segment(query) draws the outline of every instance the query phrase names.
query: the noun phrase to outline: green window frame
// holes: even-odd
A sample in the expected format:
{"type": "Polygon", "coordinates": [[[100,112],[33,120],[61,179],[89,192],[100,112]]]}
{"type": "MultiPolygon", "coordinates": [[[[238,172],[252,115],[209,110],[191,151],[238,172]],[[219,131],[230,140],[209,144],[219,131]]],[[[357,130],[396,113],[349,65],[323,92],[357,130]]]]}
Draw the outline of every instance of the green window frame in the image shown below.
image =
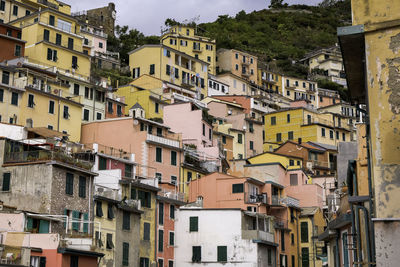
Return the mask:
{"type": "Polygon", "coordinates": [[[103,157],[99,156],[99,163],[98,170],[106,170],[107,164],[107,159],[103,157]]]}
{"type": "Polygon", "coordinates": [[[242,183],[240,184],[232,184],[232,193],[243,193],[244,191],[244,184],[242,183]]]}
{"type": "Polygon", "coordinates": [[[96,201],[96,215],[97,217],[101,217],[103,216],[102,203],[101,201],[96,201]]]}
{"type": "Polygon", "coordinates": [[[241,144],[242,144],[243,140],[243,135],[242,134],[238,134],[238,143],[241,144]]]}
{"type": "Polygon", "coordinates": [[[125,242],[123,242],[122,247],[122,265],[124,266],[128,266],[129,264],[129,243],[125,242]]]}
{"type": "Polygon", "coordinates": [[[192,246],[192,262],[201,262],[201,246],[192,246]]]}
{"type": "Polygon", "coordinates": [[[143,227],[143,240],[148,241],[150,240],[150,223],[144,222],[143,227]]]}
{"type": "Polygon", "coordinates": [[[66,189],[65,193],[68,195],[73,195],[74,176],[72,173],[66,173],[66,189]]]}
{"type": "Polygon", "coordinates": [[[171,151],[171,165],[176,166],[177,164],[177,152],[175,151],[171,151]]]}
{"type": "Polygon", "coordinates": [[[156,147],[156,162],[162,163],[162,148],[158,147],[156,147]]]}
{"type": "Polygon", "coordinates": [[[84,176],[79,176],[79,197],[84,198],[86,197],[86,177],[84,176]]]}
{"type": "Polygon", "coordinates": [[[170,219],[175,219],[175,206],[174,205],[170,205],[170,219]]]}
{"type": "Polygon", "coordinates": [[[159,219],[158,221],[159,225],[163,225],[164,223],[164,203],[160,202],[159,205],[159,210],[158,208],[159,212],[159,219]]]}
{"type": "Polygon", "coordinates": [[[308,223],[306,222],[301,222],[300,229],[301,227],[301,243],[308,243],[309,238],[308,229],[308,223]]]}
{"type": "Polygon", "coordinates": [[[130,213],[126,211],[123,211],[123,220],[122,229],[125,230],[130,230],[130,213]]]}
{"type": "Polygon", "coordinates": [[[164,231],[160,229],[159,231],[158,229],[158,252],[163,252],[164,238],[164,231]]]}
{"type": "Polygon", "coordinates": [[[115,217],[114,212],[113,205],[112,203],[108,203],[107,208],[107,218],[110,219],[114,219],[115,217]]]}
{"type": "Polygon", "coordinates": [[[10,191],[11,173],[9,172],[5,173],[3,173],[2,190],[3,191],[10,191]]]}
{"type": "Polygon", "coordinates": [[[170,246],[174,246],[174,232],[169,232],[169,244],[170,246]]]}

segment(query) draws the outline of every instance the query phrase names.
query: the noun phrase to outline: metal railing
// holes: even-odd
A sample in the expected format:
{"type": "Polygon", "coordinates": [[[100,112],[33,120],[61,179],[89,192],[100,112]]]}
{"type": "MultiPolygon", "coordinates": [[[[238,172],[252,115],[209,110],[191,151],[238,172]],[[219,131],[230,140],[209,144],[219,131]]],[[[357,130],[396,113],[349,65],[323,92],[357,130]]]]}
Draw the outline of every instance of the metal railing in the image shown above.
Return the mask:
{"type": "Polygon", "coordinates": [[[162,189],[161,193],[160,191],[159,194],[159,195],[164,197],[176,200],[181,201],[183,202],[185,198],[185,194],[181,192],[175,191],[177,190],[172,190],[162,189]]]}
{"type": "Polygon", "coordinates": [[[4,163],[22,163],[26,162],[29,163],[33,163],[43,161],[50,161],[52,160],[62,162],[72,166],[81,168],[91,170],[93,163],[75,158],[70,155],[62,151],[52,150],[37,150],[33,151],[13,152],[5,152],[4,163]]]}
{"type": "Polygon", "coordinates": [[[288,220],[286,220],[279,218],[276,217],[275,220],[275,228],[280,229],[288,229],[288,220]]]}
{"type": "Polygon", "coordinates": [[[272,195],[271,198],[271,205],[280,205],[284,204],[282,202],[282,198],[276,195],[272,195]]]}

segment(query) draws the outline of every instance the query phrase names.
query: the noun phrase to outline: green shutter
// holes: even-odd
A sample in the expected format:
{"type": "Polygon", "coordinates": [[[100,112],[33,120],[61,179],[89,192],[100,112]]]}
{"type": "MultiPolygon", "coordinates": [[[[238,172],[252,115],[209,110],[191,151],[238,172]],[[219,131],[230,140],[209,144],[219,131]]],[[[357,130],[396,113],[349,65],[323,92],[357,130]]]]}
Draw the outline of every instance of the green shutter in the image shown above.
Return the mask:
{"type": "Polygon", "coordinates": [[[144,223],[143,229],[144,227],[143,236],[143,240],[150,240],[150,223],[144,223]]]}
{"type": "Polygon", "coordinates": [[[169,235],[169,244],[170,246],[174,246],[174,232],[170,232],[169,235]]]}
{"type": "Polygon", "coordinates": [[[2,187],[2,191],[10,191],[10,183],[11,173],[3,173],[3,180],[2,187]]]}
{"type": "Polygon", "coordinates": [[[103,216],[102,203],[101,201],[97,201],[96,204],[96,216],[101,217],[103,216]]]}
{"type": "Polygon", "coordinates": [[[217,249],[217,261],[220,262],[226,262],[227,260],[227,246],[218,246],[217,249]]]}
{"type": "Polygon", "coordinates": [[[175,206],[174,205],[170,205],[170,217],[171,219],[175,219],[175,206]]]}
{"type": "MultiPolygon", "coordinates": [[[[78,211],[72,211],[72,216],[73,220],[74,220],[78,220],[80,217],[80,212],[78,211]]],[[[75,222],[73,221],[72,224],[72,229],[78,231],[79,231],[79,222],[75,222]]]]}
{"type": "Polygon", "coordinates": [[[49,233],[49,226],[50,222],[46,220],[40,220],[39,229],[39,233],[49,233]]]}
{"type": "Polygon", "coordinates": [[[164,238],[164,232],[163,230],[159,230],[158,239],[158,250],[159,252],[163,252],[164,238]]]}
{"type": "Polygon", "coordinates": [[[307,243],[308,241],[308,223],[306,222],[301,222],[301,242],[303,243],[307,243]]]}
{"type": "MultiPolygon", "coordinates": [[[[68,210],[66,209],[64,209],[64,215],[68,216],[68,210]]],[[[66,221],[67,221],[65,217],[64,228],[67,228],[66,221]]]]}
{"type": "Polygon", "coordinates": [[[136,199],[137,195],[136,192],[137,194],[136,189],[137,188],[131,188],[131,199],[136,199]]]}
{"type": "MultiPolygon", "coordinates": [[[[84,223],[83,226],[83,231],[84,233],[88,233],[88,223],[84,223]]],[[[83,216],[84,221],[88,221],[89,219],[89,217],[88,213],[84,213],[83,216]]]]}
{"type": "Polygon", "coordinates": [[[108,216],[107,214],[108,219],[112,219],[114,218],[114,214],[113,205],[114,204],[108,203],[108,216]]]}
{"type": "Polygon", "coordinates": [[[190,217],[190,227],[189,231],[192,232],[197,232],[198,230],[198,217],[190,217]]]}
{"type": "Polygon", "coordinates": [[[27,226],[26,227],[29,232],[33,227],[33,219],[30,217],[28,217],[27,220],[27,226]]]}
{"type": "Polygon", "coordinates": [[[122,251],[123,255],[122,264],[124,266],[128,266],[129,264],[129,243],[123,242],[123,247],[122,251]]]}
{"type": "Polygon", "coordinates": [[[193,246],[192,249],[192,262],[201,262],[201,246],[193,246]]]}
{"type": "Polygon", "coordinates": [[[163,203],[159,203],[159,225],[163,225],[164,223],[164,205],[163,203]]]}

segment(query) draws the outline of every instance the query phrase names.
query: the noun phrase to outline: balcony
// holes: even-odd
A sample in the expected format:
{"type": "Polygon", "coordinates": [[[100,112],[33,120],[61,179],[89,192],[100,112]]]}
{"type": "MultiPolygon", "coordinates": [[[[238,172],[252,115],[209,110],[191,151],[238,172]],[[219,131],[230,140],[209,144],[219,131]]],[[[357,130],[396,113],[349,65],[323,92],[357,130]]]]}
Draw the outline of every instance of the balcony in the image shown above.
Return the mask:
{"type": "Polygon", "coordinates": [[[241,75],[244,77],[249,78],[251,76],[250,72],[245,71],[244,73],[242,70],[241,75]]]}
{"type": "Polygon", "coordinates": [[[193,52],[201,53],[203,50],[203,48],[199,46],[194,46],[193,48],[193,52]]]}
{"type": "Polygon", "coordinates": [[[320,124],[328,126],[334,127],[334,125],[332,121],[324,119],[318,118],[311,118],[303,121],[303,125],[307,125],[320,124]]]}
{"type": "Polygon", "coordinates": [[[96,184],[95,186],[94,195],[106,198],[111,199],[118,201],[121,201],[122,199],[121,193],[120,190],[107,187],[96,184]]]}
{"type": "MultiPolygon", "coordinates": [[[[39,35],[38,38],[38,42],[42,41],[50,43],[54,45],[60,46],[67,49],[72,50],[77,52],[82,53],[82,45],[83,41],[80,46],[76,44],[77,38],[76,40],[75,38],[73,43],[69,43],[67,38],[58,39],[57,40],[56,35],[52,34],[51,33],[47,40],[44,35],[39,35]]],[[[57,57],[56,62],[58,59],[57,57]]]]}
{"type": "Polygon", "coordinates": [[[270,206],[283,207],[283,203],[284,204],[282,200],[284,199],[276,195],[272,195],[271,197],[270,206]]]}
{"type": "Polygon", "coordinates": [[[180,142],[177,140],[169,139],[162,137],[156,136],[151,134],[147,134],[146,142],[156,143],[157,144],[162,145],[179,149],[180,147],[180,142]]]}
{"type": "Polygon", "coordinates": [[[159,191],[159,195],[163,197],[180,201],[184,202],[185,195],[184,193],[178,192],[174,190],[161,189],[163,190],[160,193],[159,191]]]}
{"type": "Polygon", "coordinates": [[[319,168],[317,167],[324,168],[330,168],[330,164],[329,162],[313,160],[309,160],[307,163],[307,167],[316,168],[314,167],[319,168]]]}
{"type": "Polygon", "coordinates": [[[58,161],[70,165],[74,167],[82,168],[90,171],[93,165],[91,162],[78,159],[69,154],[64,151],[60,150],[33,150],[35,151],[11,152],[6,152],[4,159],[4,164],[25,163],[36,163],[46,161],[58,161]]]}
{"type": "Polygon", "coordinates": [[[42,4],[49,7],[54,9],[57,10],[59,9],[58,5],[51,3],[46,0],[37,0],[37,3],[42,4]]]}
{"type": "Polygon", "coordinates": [[[272,233],[259,230],[242,230],[242,238],[245,239],[259,240],[269,242],[274,243],[274,234],[272,233]]]}
{"type": "Polygon", "coordinates": [[[258,194],[251,193],[247,192],[245,192],[244,195],[244,199],[246,204],[255,204],[257,203],[268,204],[268,197],[266,193],[258,194]]]}
{"type": "Polygon", "coordinates": [[[243,60],[242,59],[241,64],[245,66],[249,66],[251,63],[249,59],[244,59],[246,60],[243,60]]]}
{"type": "Polygon", "coordinates": [[[275,219],[275,229],[281,229],[285,230],[289,229],[288,226],[288,220],[284,220],[277,217],[275,219]]]}
{"type": "Polygon", "coordinates": [[[95,56],[100,58],[103,59],[109,60],[112,61],[119,61],[119,53],[117,52],[106,51],[106,53],[101,52],[97,51],[95,51],[95,56]]]}

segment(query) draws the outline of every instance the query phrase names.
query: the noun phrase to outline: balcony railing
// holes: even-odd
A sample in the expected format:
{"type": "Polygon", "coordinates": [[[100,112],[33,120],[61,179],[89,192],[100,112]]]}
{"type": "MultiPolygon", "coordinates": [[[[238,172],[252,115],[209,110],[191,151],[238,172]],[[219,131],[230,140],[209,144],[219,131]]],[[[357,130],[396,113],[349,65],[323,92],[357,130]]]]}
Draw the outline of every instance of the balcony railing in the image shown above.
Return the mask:
{"type": "Polygon", "coordinates": [[[312,160],[307,161],[314,167],[317,167],[330,168],[330,163],[328,162],[322,161],[312,160]]]}
{"type": "Polygon", "coordinates": [[[281,203],[285,204],[287,206],[296,207],[300,207],[300,204],[298,199],[293,198],[289,196],[287,196],[287,197],[281,200],[281,203]]]}
{"type": "Polygon", "coordinates": [[[156,135],[147,134],[147,138],[146,141],[168,146],[176,148],[180,148],[180,142],[176,140],[164,138],[165,137],[154,136],[156,135]]]}
{"type": "Polygon", "coordinates": [[[241,75],[245,77],[249,77],[252,75],[250,73],[246,71],[247,72],[243,72],[242,70],[241,75]]]}
{"type": "Polygon", "coordinates": [[[4,163],[33,163],[43,161],[52,161],[50,160],[62,162],[72,166],[81,168],[89,170],[92,168],[93,164],[90,162],[74,158],[70,155],[62,151],[50,150],[38,150],[34,151],[13,152],[5,153],[4,163]]]}
{"type": "Polygon", "coordinates": [[[272,195],[271,198],[271,205],[276,206],[283,206],[282,199],[282,198],[276,195],[272,195]]]}
{"type": "Polygon", "coordinates": [[[159,193],[160,196],[176,200],[184,202],[185,194],[174,190],[161,189],[163,190],[160,192],[159,193]]]}
{"type": "Polygon", "coordinates": [[[268,197],[266,193],[258,194],[246,192],[244,194],[245,203],[249,203],[249,204],[253,203],[257,203],[268,204],[268,197]]]}
{"type": "Polygon", "coordinates": [[[275,218],[275,228],[278,229],[288,229],[288,220],[281,219],[279,218],[275,218]]]}
{"type": "Polygon", "coordinates": [[[274,234],[272,233],[259,230],[242,230],[242,238],[245,239],[260,240],[274,243],[274,234]]]}
{"type": "Polygon", "coordinates": [[[94,195],[104,197],[110,199],[116,200],[117,201],[121,201],[121,196],[118,189],[114,189],[106,187],[99,185],[95,185],[95,188],[94,195]]]}

